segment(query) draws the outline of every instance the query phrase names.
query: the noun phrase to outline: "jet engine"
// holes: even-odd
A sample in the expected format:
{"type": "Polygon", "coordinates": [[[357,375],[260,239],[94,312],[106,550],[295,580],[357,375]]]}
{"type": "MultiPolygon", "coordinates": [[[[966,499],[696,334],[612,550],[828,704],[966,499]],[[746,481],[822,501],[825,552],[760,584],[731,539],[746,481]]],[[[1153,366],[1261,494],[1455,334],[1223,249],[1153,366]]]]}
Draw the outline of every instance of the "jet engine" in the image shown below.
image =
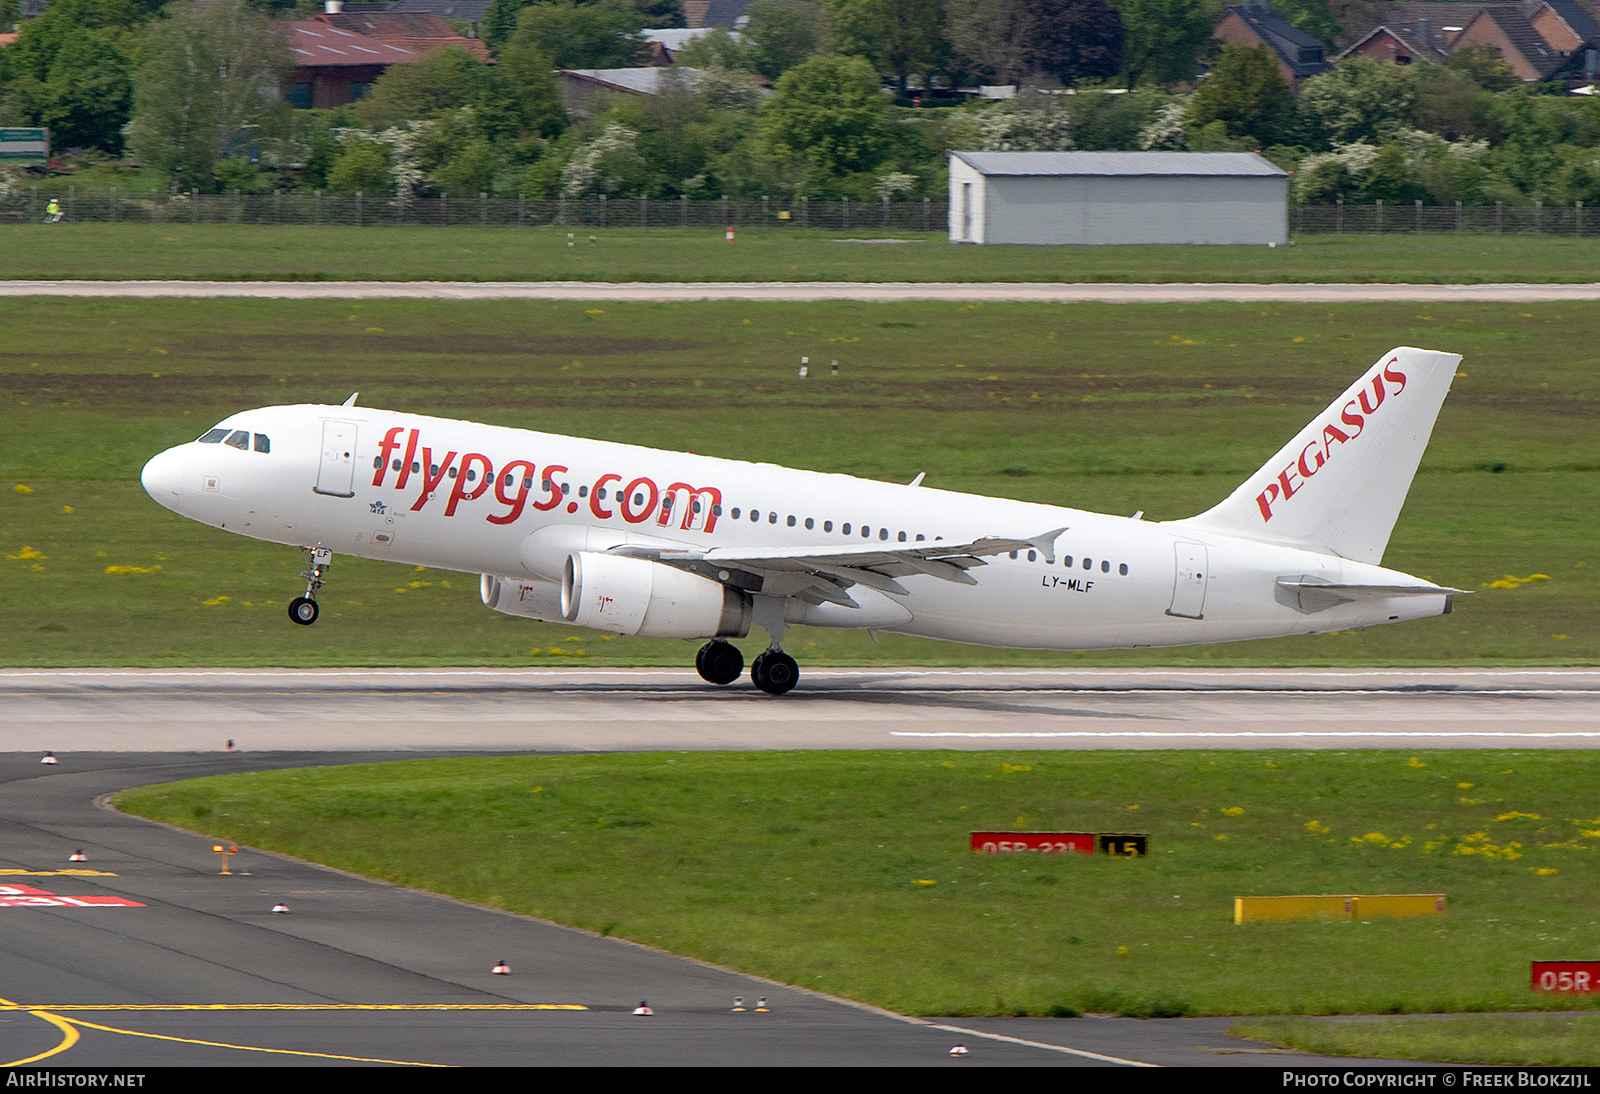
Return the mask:
{"type": "Polygon", "coordinates": [[[625,634],[679,638],[742,637],[750,632],[752,605],[750,595],[710,579],[654,561],[597,552],[578,552],[568,556],[561,586],[561,608],[565,620],[580,626],[625,634]]]}
{"type": "Polygon", "coordinates": [[[561,588],[558,583],[521,578],[505,577],[483,574],[480,581],[480,593],[483,603],[492,609],[506,614],[548,622],[563,622],[561,603],[561,588]]]}

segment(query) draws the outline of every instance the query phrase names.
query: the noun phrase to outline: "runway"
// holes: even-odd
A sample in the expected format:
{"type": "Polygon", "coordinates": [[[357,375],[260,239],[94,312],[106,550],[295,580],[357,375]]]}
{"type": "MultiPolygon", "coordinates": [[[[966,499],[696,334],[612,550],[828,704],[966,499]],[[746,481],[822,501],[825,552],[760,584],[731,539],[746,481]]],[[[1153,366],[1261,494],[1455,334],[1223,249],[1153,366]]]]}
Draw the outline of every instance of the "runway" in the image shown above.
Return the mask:
{"type": "Polygon", "coordinates": [[[384,299],[689,302],[702,300],[800,302],[839,300],[873,302],[917,301],[1086,303],[1190,303],[1223,302],[1338,303],[1385,302],[1514,304],[1600,300],[1600,283],[1440,285],[1436,284],[1050,283],[663,282],[659,283],[350,281],[298,282],[248,281],[37,281],[0,281],[0,297],[41,296],[163,298],[384,299]]]}
{"type": "Polygon", "coordinates": [[[137,1069],[159,1065],[671,1065],[1108,1066],[1179,1064],[1274,1066],[1325,1061],[1226,1037],[1229,1019],[918,1020],[737,973],[627,942],[389,885],[246,848],[232,859],[233,876],[220,876],[210,839],[109,811],[95,800],[123,787],[231,771],[371,761],[393,753],[320,751],[261,754],[71,753],[49,768],[32,753],[0,753],[0,886],[55,895],[0,908],[0,1064],[137,1069]],[[655,1013],[647,1018],[631,1013],[643,998],[655,1013]],[[958,1042],[971,1054],[957,1061],[948,1052],[958,1042]],[[68,864],[68,855],[81,847],[88,861],[68,864]],[[509,976],[490,973],[498,960],[510,966],[509,976]]]}
{"type": "Polygon", "coordinates": [[[582,751],[724,749],[1600,748],[1600,669],[1002,670],[980,669],[819,669],[804,667],[798,689],[780,698],[759,693],[746,680],[722,689],[701,682],[691,669],[8,670],[0,673],[8,748],[35,752],[201,752],[221,750],[230,738],[246,752],[499,750],[582,751]]]}

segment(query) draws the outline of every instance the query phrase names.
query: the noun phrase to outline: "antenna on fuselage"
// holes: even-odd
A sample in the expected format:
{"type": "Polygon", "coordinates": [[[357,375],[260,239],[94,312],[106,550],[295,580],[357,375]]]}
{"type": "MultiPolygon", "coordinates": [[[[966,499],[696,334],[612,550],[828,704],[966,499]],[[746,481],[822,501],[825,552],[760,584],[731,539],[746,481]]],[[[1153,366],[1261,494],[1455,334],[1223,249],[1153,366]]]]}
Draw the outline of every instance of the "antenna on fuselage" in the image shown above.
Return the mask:
{"type": "Polygon", "coordinates": [[[352,393],[341,405],[346,407],[355,406],[359,391],[352,393]]]}

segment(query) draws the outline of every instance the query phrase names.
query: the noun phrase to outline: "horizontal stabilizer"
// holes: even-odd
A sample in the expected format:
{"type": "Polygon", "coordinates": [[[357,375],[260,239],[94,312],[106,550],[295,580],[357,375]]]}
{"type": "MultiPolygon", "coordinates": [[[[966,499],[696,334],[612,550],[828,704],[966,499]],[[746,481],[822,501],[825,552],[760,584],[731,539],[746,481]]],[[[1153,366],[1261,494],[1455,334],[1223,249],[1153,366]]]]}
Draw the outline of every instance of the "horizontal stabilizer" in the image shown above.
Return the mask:
{"type": "Polygon", "coordinates": [[[1307,614],[1323,611],[1344,603],[1407,597],[1469,595],[1469,591],[1429,584],[1421,585],[1338,584],[1307,578],[1283,577],[1276,582],[1276,600],[1307,614]]]}

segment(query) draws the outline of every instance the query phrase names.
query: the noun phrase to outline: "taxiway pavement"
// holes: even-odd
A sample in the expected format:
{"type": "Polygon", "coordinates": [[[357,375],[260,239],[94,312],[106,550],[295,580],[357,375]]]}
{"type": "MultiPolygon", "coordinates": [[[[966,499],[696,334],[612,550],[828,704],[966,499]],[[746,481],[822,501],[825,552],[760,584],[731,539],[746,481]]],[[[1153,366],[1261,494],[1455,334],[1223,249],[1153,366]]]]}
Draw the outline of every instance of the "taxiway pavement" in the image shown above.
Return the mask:
{"type": "Polygon", "coordinates": [[[803,669],[799,687],[781,698],[758,693],[746,680],[720,689],[684,669],[9,670],[0,673],[8,748],[43,751],[210,751],[233,739],[242,750],[620,750],[858,748],[1600,748],[1600,669],[1289,670],[803,669]]]}
{"type": "Polygon", "coordinates": [[[1324,303],[1395,302],[1524,303],[1600,300],[1600,283],[1540,284],[1506,283],[1469,285],[1406,284],[1218,283],[1035,283],[675,282],[671,283],[366,281],[281,282],[34,280],[0,282],[0,297],[41,296],[164,298],[390,299],[688,302],[706,300],[805,302],[836,300],[887,302],[926,300],[974,302],[1119,303],[1277,302],[1324,303]]]}
{"type": "Polygon", "coordinates": [[[0,906],[0,1064],[119,1068],[182,1064],[274,1065],[360,1063],[434,1064],[825,1065],[1048,1065],[1219,1064],[1277,1066],[1321,1060],[1226,1037],[1227,1019],[1151,1020],[1124,1019],[921,1021],[766,981],[627,942],[377,882],[246,848],[232,859],[232,876],[221,876],[210,838],[112,812],[98,800],[119,788],[223,772],[372,761],[394,753],[327,752],[266,754],[70,753],[48,768],[32,753],[0,755],[0,885],[72,897],[114,897],[139,906],[0,906]],[[764,996],[770,1010],[733,1012],[736,995],[750,1008],[764,996]],[[959,1062],[947,1054],[959,1042],[971,1053],[959,1062]],[[655,1015],[631,1014],[642,998],[655,1015]],[[511,975],[490,973],[503,959],[511,975]],[[88,861],[67,863],[79,848],[88,861]]]}

